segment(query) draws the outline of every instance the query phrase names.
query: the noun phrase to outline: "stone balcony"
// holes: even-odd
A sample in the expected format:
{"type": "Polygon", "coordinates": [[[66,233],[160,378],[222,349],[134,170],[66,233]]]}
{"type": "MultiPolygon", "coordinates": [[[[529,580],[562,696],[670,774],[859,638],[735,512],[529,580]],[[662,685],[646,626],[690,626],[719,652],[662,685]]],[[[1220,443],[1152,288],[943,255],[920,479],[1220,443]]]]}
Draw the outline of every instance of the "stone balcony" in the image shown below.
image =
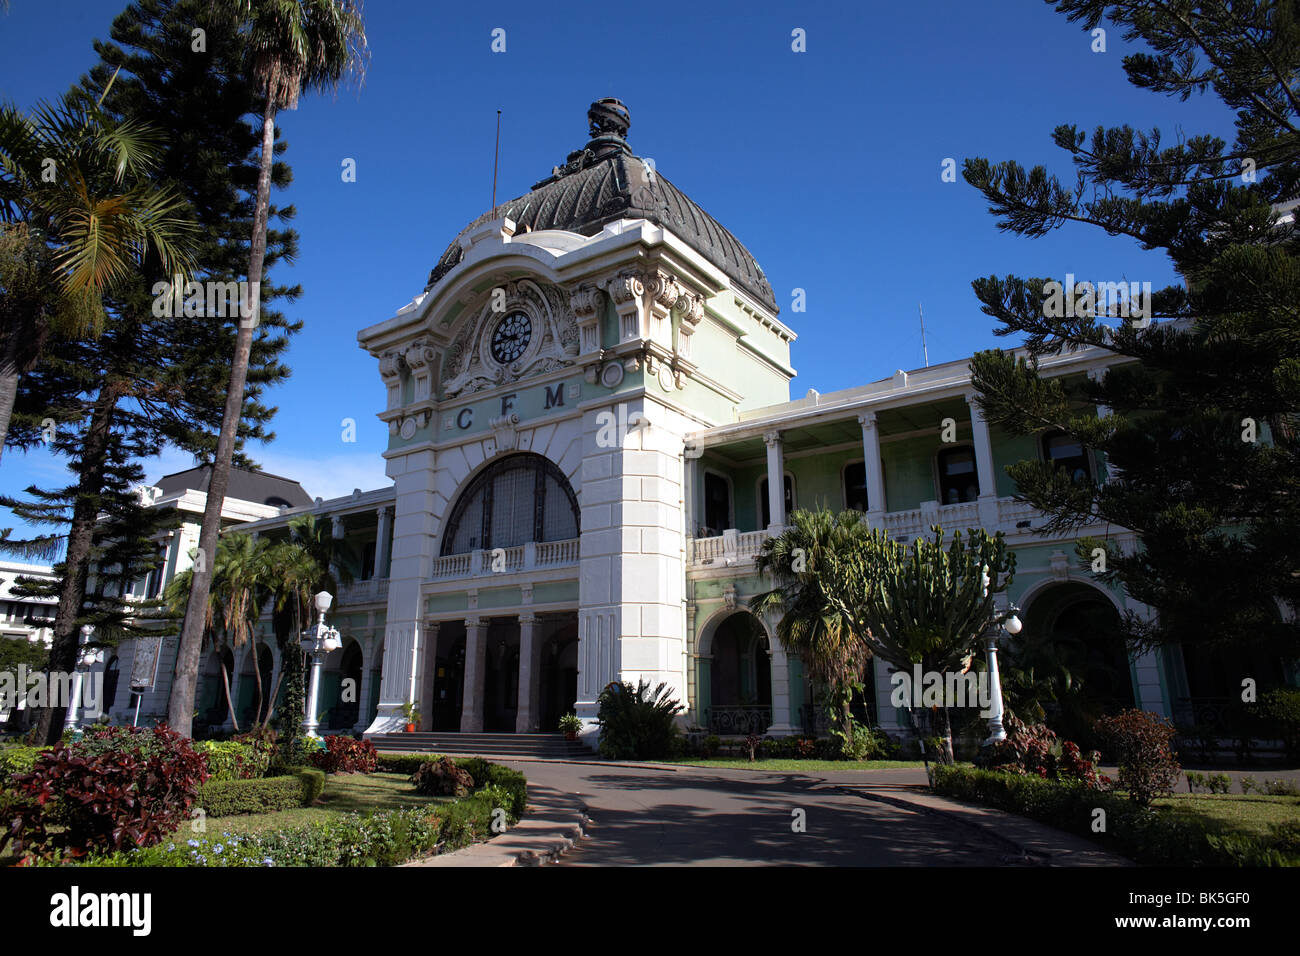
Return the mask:
{"type": "Polygon", "coordinates": [[[357,605],[375,603],[386,603],[389,589],[389,579],[385,577],[356,581],[339,586],[338,605],[357,605]]]}
{"type": "Polygon", "coordinates": [[[476,550],[459,554],[441,556],[434,560],[432,578],[440,581],[488,576],[497,573],[514,573],[530,570],[577,566],[579,559],[579,538],[574,538],[551,542],[531,542],[508,548],[476,550]]]}
{"type": "MultiPolygon", "coordinates": [[[[1041,515],[1032,505],[1010,498],[945,505],[925,501],[919,508],[887,513],[881,517],[881,525],[892,538],[909,541],[919,535],[928,534],[931,525],[938,524],[948,531],[984,527],[992,532],[1000,530],[1011,536],[1028,533],[1041,515]]],[[[687,539],[687,558],[689,571],[731,567],[750,567],[768,535],[766,531],[741,532],[731,529],[721,535],[687,539]]]]}

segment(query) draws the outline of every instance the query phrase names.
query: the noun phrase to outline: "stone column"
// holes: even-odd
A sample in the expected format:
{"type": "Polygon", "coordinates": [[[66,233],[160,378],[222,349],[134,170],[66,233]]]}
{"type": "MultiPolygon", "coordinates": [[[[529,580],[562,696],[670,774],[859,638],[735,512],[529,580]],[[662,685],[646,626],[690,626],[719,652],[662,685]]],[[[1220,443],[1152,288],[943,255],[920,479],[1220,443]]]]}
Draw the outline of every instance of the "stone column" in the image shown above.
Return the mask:
{"type": "Polygon", "coordinates": [[[387,578],[389,574],[388,564],[391,547],[392,509],[388,506],[377,509],[377,535],[374,558],[374,568],[373,577],[378,578],[387,578]]]}
{"type": "Polygon", "coordinates": [[[373,692],[372,677],[374,670],[372,656],[375,651],[376,640],[372,634],[362,644],[363,651],[362,662],[361,684],[359,690],[359,710],[358,721],[354,726],[354,730],[364,730],[368,724],[369,701],[373,692]]]}
{"type": "Polygon", "coordinates": [[[520,638],[519,653],[519,693],[516,726],[516,733],[534,733],[539,731],[540,710],[541,642],[537,636],[537,615],[526,612],[519,615],[520,638]]]}
{"type": "Polygon", "coordinates": [[[775,535],[780,533],[784,526],[786,518],[784,511],[784,481],[783,452],[780,432],[773,430],[765,433],[763,437],[767,448],[767,459],[769,514],[768,532],[775,535]]]}
{"type": "Polygon", "coordinates": [[[435,703],[434,693],[435,689],[437,650],[440,622],[426,622],[424,634],[425,643],[421,669],[419,695],[417,699],[417,708],[421,713],[420,730],[426,731],[431,730],[432,713],[435,703]]]}
{"type": "Polygon", "coordinates": [[[883,485],[883,467],[879,434],[876,412],[864,412],[857,417],[862,430],[868,502],[867,520],[870,527],[875,528],[883,527],[887,509],[883,485]]]}
{"type": "Polygon", "coordinates": [[[792,721],[789,660],[787,653],[778,640],[773,639],[769,641],[770,647],[771,688],[772,700],[772,722],[767,731],[768,736],[791,736],[798,732],[792,721]]]}
{"type": "Polygon", "coordinates": [[[975,394],[972,392],[965,395],[970,413],[980,494],[978,500],[980,524],[987,530],[992,531],[998,526],[996,479],[994,469],[990,430],[984,415],[975,400],[975,394]]]}
{"type": "MultiPolygon", "coordinates": [[[[1112,465],[1103,451],[1100,455],[1105,475],[1104,481],[1099,483],[1107,484],[1120,479],[1120,470],[1112,465]]],[[[1089,378],[1096,382],[1103,379],[1106,373],[1106,369],[1093,369],[1087,373],[1089,378]]],[[[1099,404],[1096,406],[1097,418],[1102,419],[1110,417],[1111,409],[1107,406],[1099,404]]]]}
{"type": "Polygon", "coordinates": [[[483,700],[485,689],[486,657],[487,643],[486,638],[487,624],[480,618],[474,617],[465,619],[466,637],[463,702],[460,732],[482,732],[484,723],[483,700]]]}

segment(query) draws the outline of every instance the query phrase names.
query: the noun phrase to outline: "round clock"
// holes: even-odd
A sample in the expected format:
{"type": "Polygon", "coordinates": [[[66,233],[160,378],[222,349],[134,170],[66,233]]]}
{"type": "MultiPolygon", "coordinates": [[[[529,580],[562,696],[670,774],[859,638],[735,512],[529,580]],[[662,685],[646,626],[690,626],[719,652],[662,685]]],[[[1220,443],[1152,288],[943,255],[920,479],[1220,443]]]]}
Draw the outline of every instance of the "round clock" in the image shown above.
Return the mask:
{"type": "Polygon", "coordinates": [[[492,334],[490,348],[492,356],[496,361],[504,365],[514,361],[521,357],[527,349],[531,339],[531,320],[525,312],[517,311],[506,315],[496,327],[492,334]]]}

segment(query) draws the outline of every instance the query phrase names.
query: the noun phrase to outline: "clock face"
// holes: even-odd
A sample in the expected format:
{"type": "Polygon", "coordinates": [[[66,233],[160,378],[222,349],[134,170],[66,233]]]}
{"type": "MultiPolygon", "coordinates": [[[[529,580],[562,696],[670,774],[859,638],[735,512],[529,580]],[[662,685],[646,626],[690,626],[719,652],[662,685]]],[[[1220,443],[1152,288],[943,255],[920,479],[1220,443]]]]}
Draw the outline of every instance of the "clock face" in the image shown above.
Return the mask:
{"type": "Polygon", "coordinates": [[[504,365],[516,360],[525,353],[531,339],[531,320],[524,312],[514,312],[507,315],[496,327],[491,338],[491,353],[494,359],[504,365]]]}

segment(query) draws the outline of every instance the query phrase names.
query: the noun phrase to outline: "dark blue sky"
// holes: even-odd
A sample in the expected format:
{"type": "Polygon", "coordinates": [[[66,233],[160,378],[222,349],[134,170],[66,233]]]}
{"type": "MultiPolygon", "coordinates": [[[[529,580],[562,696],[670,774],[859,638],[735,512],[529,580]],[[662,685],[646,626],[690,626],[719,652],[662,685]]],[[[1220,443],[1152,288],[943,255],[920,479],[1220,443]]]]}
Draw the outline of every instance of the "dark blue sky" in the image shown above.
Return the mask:
{"type": "MultiPolygon", "coordinates": [[[[792,397],[849,387],[923,365],[916,305],[923,303],[932,364],[1009,341],[995,338],[970,289],[971,279],[992,273],[1169,283],[1174,277],[1164,256],[1080,226],[1034,241],[1001,234],[972,187],[940,181],[942,160],[979,156],[1042,164],[1072,179],[1069,162],[1049,142],[1056,124],[1158,126],[1165,134],[1231,131],[1231,117],[1215,99],[1179,102],[1130,87],[1121,68],[1125,45],[1111,29],[1105,54],[1091,52],[1092,38],[1044,3],[1031,0],[763,4],[454,4],[370,0],[365,13],[372,57],[364,89],[308,98],[279,117],[295,182],[276,202],[297,204],[302,253],[294,266],[277,268],[277,281],[302,283],[305,295],[287,311],[306,322],[288,357],[294,377],[269,398],[280,407],[275,445],[249,450],[270,471],[299,478],[311,494],[334,495],[382,483],[386,430],[374,417],[384,400],[376,362],[356,347],[355,331],[386,318],[421,291],[430,268],[458,231],[490,205],[495,110],[503,109],[498,198],[520,195],[587,140],[585,110],[596,97],[618,96],[631,110],[630,145],[731,230],[752,251],[773,284],[784,321],[794,329],[792,397]],[[357,420],[357,443],[340,441],[343,418],[357,420]],[[789,311],[794,288],[806,289],[807,312],[789,311]],[[341,182],[343,159],[356,159],[357,182],[341,182]],[[506,30],[506,53],[491,52],[493,28],[506,30]],[[807,53],[792,52],[791,31],[806,30],[807,53]]],[[[92,39],[105,36],[120,5],[112,0],[15,0],[0,18],[0,97],[25,107],[62,92],[94,61],[92,39]]],[[[0,492],[51,481],[59,467],[43,455],[9,453],[0,469],[0,492]]],[[[171,453],[149,477],[188,466],[187,457],[171,453]]]]}

